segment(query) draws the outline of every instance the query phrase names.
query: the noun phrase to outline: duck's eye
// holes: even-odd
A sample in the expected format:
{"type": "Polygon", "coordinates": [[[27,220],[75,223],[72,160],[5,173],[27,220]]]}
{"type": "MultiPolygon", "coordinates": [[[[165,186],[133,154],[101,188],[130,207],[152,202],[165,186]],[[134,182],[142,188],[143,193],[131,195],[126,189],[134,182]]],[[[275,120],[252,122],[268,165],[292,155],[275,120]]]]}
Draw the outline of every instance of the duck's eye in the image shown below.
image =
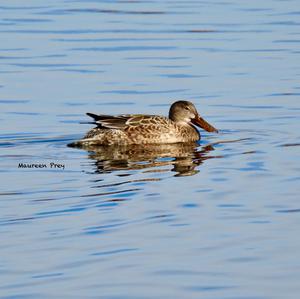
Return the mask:
{"type": "Polygon", "coordinates": [[[189,106],[188,108],[186,105],[185,110],[189,110],[189,106]]]}

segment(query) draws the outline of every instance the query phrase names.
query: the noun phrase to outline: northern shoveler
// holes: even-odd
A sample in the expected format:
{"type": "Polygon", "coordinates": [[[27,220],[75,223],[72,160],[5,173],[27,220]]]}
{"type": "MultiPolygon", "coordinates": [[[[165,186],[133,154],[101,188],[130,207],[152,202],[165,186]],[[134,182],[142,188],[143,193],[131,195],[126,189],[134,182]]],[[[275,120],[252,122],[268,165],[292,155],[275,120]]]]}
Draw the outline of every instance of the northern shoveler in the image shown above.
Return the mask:
{"type": "Polygon", "coordinates": [[[153,115],[145,115],[141,114],[112,116],[110,115],[99,115],[88,113],[86,114],[93,118],[97,127],[92,129],[80,140],[72,144],[73,146],[96,145],[114,145],[118,144],[122,145],[137,144],[162,144],[181,143],[194,142],[200,139],[200,134],[195,126],[200,127],[209,132],[218,132],[218,130],[204,120],[198,113],[193,103],[186,101],[177,101],[171,105],[169,112],[169,117],[153,115]]]}

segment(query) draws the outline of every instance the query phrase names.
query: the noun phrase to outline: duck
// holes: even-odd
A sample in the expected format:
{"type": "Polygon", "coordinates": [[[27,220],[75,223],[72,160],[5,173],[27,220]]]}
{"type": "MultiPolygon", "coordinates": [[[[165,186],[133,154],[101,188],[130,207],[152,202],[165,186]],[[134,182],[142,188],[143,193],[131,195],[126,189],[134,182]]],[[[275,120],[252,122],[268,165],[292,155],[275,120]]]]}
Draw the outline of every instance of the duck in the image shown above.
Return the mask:
{"type": "Polygon", "coordinates": [[[136,114],[124,114],[115,116],[99,114],[87,113],[89,117],[94,118],[92,123],[97,126],[91,130],[80,140],[69,145],[71,146],[112,145],[136,145],[159,144],[189,143],[198,141],[201,137],[200,133],[196,127],[200,127],[208,132],[214,132],[218,133],[217,129],[202,118],[199,114],[195,106],[191,101],[180,100],[173,103],[170,107],[168,117],[156,115],[136,114]]]}

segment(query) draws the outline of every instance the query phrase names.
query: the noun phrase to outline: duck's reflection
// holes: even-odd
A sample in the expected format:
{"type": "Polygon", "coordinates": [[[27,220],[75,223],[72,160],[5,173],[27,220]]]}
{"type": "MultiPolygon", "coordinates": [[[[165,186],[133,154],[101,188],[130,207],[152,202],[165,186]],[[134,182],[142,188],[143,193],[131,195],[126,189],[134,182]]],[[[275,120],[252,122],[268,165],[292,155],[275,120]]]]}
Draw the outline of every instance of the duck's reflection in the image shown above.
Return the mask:
{"type": "Polygon", "coordinates": [[[177,143],[179,144],[151,145],[112,146],[87,146],[81,147],[89,152],[89,158],[95,161],[96,173],[102,173],[120,170],[129,170],[144,169],[148,172],[153,172],[170,171],[170,169],[161,168],[161,166],[172,166],[171,171],[175,172],[175,176],[187,176],[194,175],[200,171],[196,168],[205,160],[214,157],[208,154],[215,149],[210,145],[200,147],[197,143],[189,144],[177,143]]]}

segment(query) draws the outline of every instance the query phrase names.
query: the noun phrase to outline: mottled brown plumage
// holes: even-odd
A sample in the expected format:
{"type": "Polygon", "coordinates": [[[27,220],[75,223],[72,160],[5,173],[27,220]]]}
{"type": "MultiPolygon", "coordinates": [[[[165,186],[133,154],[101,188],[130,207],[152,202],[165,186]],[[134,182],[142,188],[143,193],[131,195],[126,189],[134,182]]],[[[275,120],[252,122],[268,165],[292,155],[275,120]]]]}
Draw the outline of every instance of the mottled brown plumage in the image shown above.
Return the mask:
{"type": "Polygon", "coordinates": [[[210,132],[218,132],[215,128],[202,119],[199,115],[195,107],[191,102],[185,101],[177,101],[171,105],[168,118],[163,116],[137,114],[135,115],[120,115],[116,116],[106,115],[99,115],[86,113],[93,118],[97,127],[92,129],[86,134],[84,138],[72,145],[81,145],[85,144],[94,145],[107,145],[120,144],[124,145],[133,144],[166,144],[186,142],[194,142],[200,139],[200,134],[194,126],[199,126],[210,132]]]}

